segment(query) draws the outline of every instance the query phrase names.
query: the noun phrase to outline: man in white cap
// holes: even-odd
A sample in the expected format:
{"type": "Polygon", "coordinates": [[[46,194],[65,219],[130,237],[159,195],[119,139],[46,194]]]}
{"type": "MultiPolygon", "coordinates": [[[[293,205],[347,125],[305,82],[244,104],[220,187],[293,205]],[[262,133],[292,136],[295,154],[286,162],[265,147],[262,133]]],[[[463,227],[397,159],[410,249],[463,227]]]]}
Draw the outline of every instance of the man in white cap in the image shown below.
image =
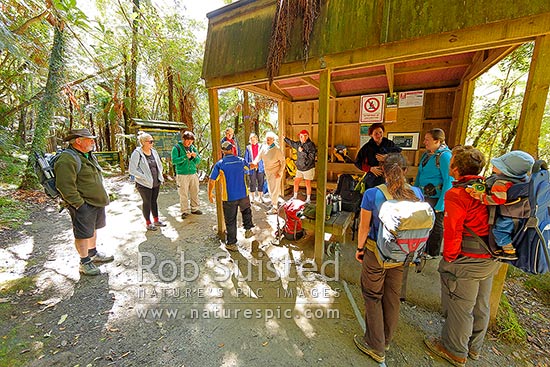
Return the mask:
{"type": "Polygon", "coordinates": [[[220,194],[223,202],[223,207],[224,219],[226,227],[226,242],[225,246],[228,251],[238,251],[237,238],[237,210],[240,209],[242,217],[243,226],[245,229],[245,239],[253,236],[252,228],[254,227],[252,220],[252,212],[245,179],[245,171],[249,170],[243,158],[235,156],[233,152],[234,147],[230,142],[226,141],[221,144],[223,157],[214,166],[211,173],[208,188],[208,195],[210,203],[214,203],[214,196],[213,192],[216,181],[220,180],[222,189],[220,194]]]}
{"type": "Polygon", "coordinates": [[[112,261],[114,256],[107,256],[98,252],[96,248],[96,230],[106,225],[105,207],[109,204],[109,197],[104,187],[100,167],[96,158],[91,152],[95,147],[95,137],[87,128],[71,130],[64,140],[70,143],[69,149],[73,152],[63,152],[56,162],[54,167],[56,179],[56,186],[66,204],[71,217],[75,239],[75,246],[80,256],[80,273],[87,275],[99,275],[101,270],[94,264],[112,261]]]}

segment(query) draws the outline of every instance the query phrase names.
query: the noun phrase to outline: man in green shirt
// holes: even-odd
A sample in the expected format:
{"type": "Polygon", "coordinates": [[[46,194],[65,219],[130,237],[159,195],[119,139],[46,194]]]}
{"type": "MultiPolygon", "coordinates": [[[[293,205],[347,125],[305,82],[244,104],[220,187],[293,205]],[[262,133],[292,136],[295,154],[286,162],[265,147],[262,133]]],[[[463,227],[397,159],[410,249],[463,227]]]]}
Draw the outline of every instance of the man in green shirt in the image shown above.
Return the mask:
{"type": "Polygon", "coordinates": [[[199,209],[199,185],[198,172],[197,168],[201,160],[200,156],[197,149],[194,145],[195,135],[190,131],[186,131],[182,133],[182,141],[178,142],[171,151],[172,162],[175,168],[176,174],[176,181],[178,188],[178,192],[180,199],[181,218],[185,219],[190,213],[198,215],[203,214],[199,209]]]}

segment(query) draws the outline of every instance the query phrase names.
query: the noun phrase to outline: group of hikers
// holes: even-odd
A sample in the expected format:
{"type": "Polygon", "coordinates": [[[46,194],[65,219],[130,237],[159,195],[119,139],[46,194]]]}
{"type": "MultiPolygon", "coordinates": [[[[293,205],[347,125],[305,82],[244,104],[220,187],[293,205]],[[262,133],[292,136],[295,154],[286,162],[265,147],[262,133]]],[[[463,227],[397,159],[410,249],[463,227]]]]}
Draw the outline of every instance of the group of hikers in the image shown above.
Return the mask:
{"type": "MultiPolygon", "coordinates": [[[[367,189],[362,195],[356,259],[362,263],[361,284],[365,307],[366,332],[363,336],[355,336],[354,341],[358,348],[377,362],[384,362],[398,322],[404,263],[387,264],[381,260],[378,246],[381,223],[379,214],[382,204],[389,199],[407,202],[427,202],[433,210],[433,221],[422,256],[427,259],[440,257],[441,301],[446,320],[440,338],[427,338],[424,343],[434,353],[456,366],[464,366],[467,359],[478,359],[489,322],[489,298],[493,275],[499,267],[493,256],[512,261],[517,257],[511,238],[513,223],[506,216],[498,216],[492,230],[498,249],[495,254],[489,253],[479,240],[487,242],[490,234],[487,206],[506,203],[508,189],[516,183],[527,180],[534,161],[533,157],[523,151],[513,151],[491,160],[494,172],[487,180],[479,175],[486,163],[484,155],[473,146],[458,146],[451,150],[446,144],[444,131],[438,128],[430,130],[424,136],[425,151],[419,161],[418,172],[413,184],[406,183],[407,162],[399,147],[384,136],[384,124],[372,124],[369,129],[370,139],[358,152],[354,165],[365,172],[364,179],[367,189]]],[[[256,134],[251,134],[243,156],[232,128],[227,128],[221,143],[221,159],[214,164],[209,176],[208,195],[210,202],[214,202],[215,183],[219,182],[220,193],[226,229],[225,248],[230,251],[237,251],[237,215],[240,210],[246,239],[254,235],[251,202],[263,201],[264,181],[271,199],[271,207],[267,214],[276,214],[281,200],[281,182],[285,169],[285,156],[277,143],[278,135],[267,131],[263,145],[256,134]]],[[[100,273],[95,263],[113,261],[113,257],[96,252],[96,230],[105,226],[105,207],[110,202],[102,183],[101,170],[92,152],[95,138],[88,129],[71,130],[66,139],[72,154],[62,154],[55,165],[56,186],[68,206],[72,221],[76,248],[80,256],[80,273],[94,276],[100,273]]],[[[154,231],[167,225],[160,219],[157,201],[160,187],[164,180],[162,163],[151,134],[143,132],[138,135],[139,145],[131,155],[129,169],[142,200],[142,209],[146,230],[154,231]]],[[[171,152],[171,159],[175,169],[182,220],[191,215],[200,215],[198,166],[201,160],[193,132],[185,130],[171,152]]],[[[298,198],[301,180],[305,180],[307,202],[311,201],[311,182],[314,178],[317,150],[307,130],[301,130],[296,141],[285,136],[284,142],[297,151],[297,171],[291,200],[298,198]]]]}

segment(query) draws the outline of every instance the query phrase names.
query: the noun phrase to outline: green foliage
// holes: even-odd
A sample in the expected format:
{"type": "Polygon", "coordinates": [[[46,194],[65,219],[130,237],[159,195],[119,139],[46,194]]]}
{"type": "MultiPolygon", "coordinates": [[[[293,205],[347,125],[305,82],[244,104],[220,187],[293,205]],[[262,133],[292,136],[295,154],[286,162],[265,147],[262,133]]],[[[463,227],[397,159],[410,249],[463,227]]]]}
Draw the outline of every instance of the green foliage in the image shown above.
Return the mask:
{"type": "Polygon", "coordinates": [[[8,155],[0,154],[0,188],[7,189],[12,188],[16,188],[20,184],[22,173],[26,164],[26,159],[20,156],[14,155],[8,155]]]}
{"type": "Polygon", "coordinates": [[[501,155],[510,150],[516,134],[517,125],[519,120],[526,83],[526,79],[529,69],[531,57],[533,50],[533,43],[527,43],[520,47],[476,81],[476,94],[471,119],[468,130],[467,143],[475,146],[485,153],[488,158],[501,155]]]}
{"type": "Polygon", "coordinates": [[[505,294],[502,294],[496,319],[496,323],[495,332],[498,333],[499,337],[512,343],[519,344],[525,344],[526,340],[526,332],[520,324],[505,294]]]}

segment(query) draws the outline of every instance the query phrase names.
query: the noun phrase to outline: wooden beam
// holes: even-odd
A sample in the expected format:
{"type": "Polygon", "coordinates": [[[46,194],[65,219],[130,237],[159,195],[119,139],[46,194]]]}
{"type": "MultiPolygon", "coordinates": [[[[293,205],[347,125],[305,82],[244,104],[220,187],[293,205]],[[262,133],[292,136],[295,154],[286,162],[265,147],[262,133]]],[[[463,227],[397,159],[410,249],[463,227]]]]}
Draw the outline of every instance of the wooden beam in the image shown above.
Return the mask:
{"type": "Polygon", "coordinates": [[[277,94],[283,95],[283,96],[287,97],[287,100],[292,101],[292,96],[284,90],[279,87],[276,82],[274,82],[269,87],[271,91],[277,94]]]}
{"type": "Polygon", "coordinates": [[[243,89],[241,90],[261,95],[277,100],[277,101],[282,100],[288,100],[288,98],[284,95],[269,91],[257,86],[253,85],[249,85],[240,87],[238,88],[243,89]]]}
{"type": "Polygon", "coordinates": [[[385,72],[388,85],[388,89],[390,94],[393,94],[394,90],[394,64],[385,64],[385,72]]]}
{"type": "MultiPolygon", "coordinates": [[[[318,81],[308,76],[309,77],[303,77],[301,78],[306,84],[319,90],[320,86],[318,81]]],[[[330,89],[330,97],[335,98],[337,97],[337,92],[334,86],[331,82],[330,89]]]]}
{"type": "Polygon", "coordinates": [[[507,56],[516,49],[517,49],[518,45],[513,45],[491,50],[478,51],[474,63],[471,64],[469,70],[465,74],[464,79],[471,80],[475,79],[483,74],[507,56]]]}
{"type": "Polygon", "coordinates": [[[327,166],[330,105],[330,69],[321,70],[319,84],[319,101],[318,136],[317,142],[318,150],[318,160],[316,169],[317,175],[316,200],[317,205],[316,210],[316,226],[315,235],[314,258],[319,271],[324,260],[324,250],[325,238],[324,240],[326,207],[327,166]]]}
{"type": "Polygon", "coordinates": [[[467,130],[474,93],[475,83],[469,80],[464,80],[456,92],[454,100],[451,127],[451,131],[447,132],[449,133],[448,143],[452,146],[465,143],[467,130]]]}
{"type": "MultiPolygon", "coordinates": [[[[278,80],[284,79],[292,76],[299,76],[321,70],[321,66],[337,70],[343,70],[355,67],[363,67],[417,60],[428,58],[475,51],[521,44],[530,41],[541,35],[550,34],[550,13],[544,13],[521,18],[490,23],[485,25],[436,34],[379,45],[356,49],[334,54],[325,55],[315,63],[313,59],[304,66],[303,61],[299,60],[281,65],[278,80]]],[[[205,77],[206,87],[229,87],[252,82],[267,81],[266,69],[255,70],[224,76],[205,77]]]]}
{"type": "Polygon", "coordinates": [[[550,74],[548,71],[548,61],[550,58],[550,35],[546,35],[537,37],[534,48],[526,87],[519,121],[516,135],[512,149],[522,150],[532,155],[533,157],[538,158],[538,145],[542,121],[550,84],[550,74]]]}
{"type": "MultiPolygon", "coordinates": [[[[220,158],[221,146],[221,139],[219,119],[219,109],[218,90],[213,88],[208,89],[210,117],[211,133],[212,145],[212,156],[213,162],[217,162],[220,158]]],[[[223,215],[222,197],[221,193],[222,189],[220,182],[216,182],[215,191],[216,189],[216,206],[218,230],[218,237],[223,240],[225,235],[225,223],[223,215]]]]}

